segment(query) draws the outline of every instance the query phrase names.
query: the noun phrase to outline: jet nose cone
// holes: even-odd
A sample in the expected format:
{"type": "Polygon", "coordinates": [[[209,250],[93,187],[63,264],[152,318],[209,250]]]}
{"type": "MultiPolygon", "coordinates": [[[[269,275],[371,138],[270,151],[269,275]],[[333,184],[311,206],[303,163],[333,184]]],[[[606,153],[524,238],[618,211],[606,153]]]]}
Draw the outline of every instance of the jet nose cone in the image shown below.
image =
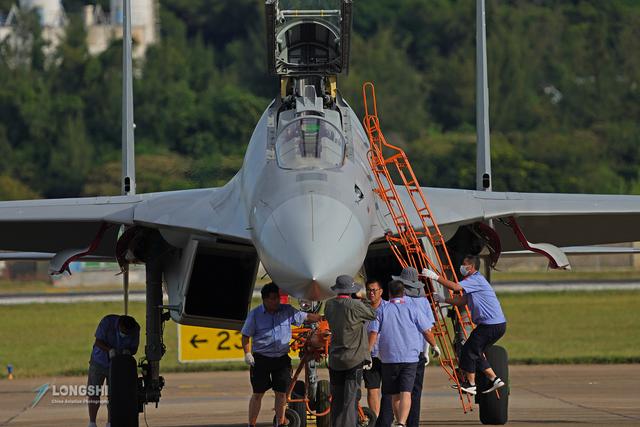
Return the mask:
{"type": "Polygon", "coordinates": [[[367,245],[363,229],[356,216],[342,203],[330,197],[311,193],[290,199],[276,208],[266,222],[260,235],[259,249],[261,259],[272,280],[294,297],[318,300],[335,295],[330,289],[338,275],[345,274],[354,275],[360,268],[366,254],[367,245]]]}

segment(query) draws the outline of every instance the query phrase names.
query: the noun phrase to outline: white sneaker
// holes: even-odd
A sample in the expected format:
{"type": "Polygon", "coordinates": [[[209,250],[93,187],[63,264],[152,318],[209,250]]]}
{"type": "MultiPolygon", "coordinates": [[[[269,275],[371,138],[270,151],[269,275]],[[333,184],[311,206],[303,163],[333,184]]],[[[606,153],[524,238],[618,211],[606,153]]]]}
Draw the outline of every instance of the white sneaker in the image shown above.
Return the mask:
{"type": "Polygon", "coordinates": [[[491,384],[491,387],[488,389],[482,392],[483,394],[487,394],[491,392],[504,386],[505,386],[505,383],[498,377],[496,377],[491,384]]]}
{"type": "Polygon", "coordinates": [[[464,392],[471,395],[476,395],[477,391],[477,388],[475,384],[471,385],[468,381],[464,381],[464,382],[460,384],[460,389],[464,392]]]}

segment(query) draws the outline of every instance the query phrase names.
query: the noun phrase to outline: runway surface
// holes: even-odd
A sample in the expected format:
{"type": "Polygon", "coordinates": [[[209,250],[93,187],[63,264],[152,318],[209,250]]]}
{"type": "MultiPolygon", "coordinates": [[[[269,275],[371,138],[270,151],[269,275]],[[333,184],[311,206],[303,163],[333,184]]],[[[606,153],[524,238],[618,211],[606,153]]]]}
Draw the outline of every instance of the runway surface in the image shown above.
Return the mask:
{"type": "MultiPolygon", "coordinates": [[[[548,365],[544,366],[511,366],[510,426],[628,425],[640,425],[640,393],[638,389],[640,365],[548,365]]],[[[147,407],[147,422],[150,427],[170,427],[184,426],[199,427],[246,426],[246,408],[250,391],[247,372],[219,372],[215,373],[178,373],[165,375],[167,382],[159,408],[147,407]]],[[[48,378],[5,380],[0,381],[0,426],[59,427],[87,426],[87,410],[82,397],[64,396],[66,386],[86,384],[83,377],[48,378]],[[36,389],[46,383],[50,385],[48,392],[34,408],[29,408],[36,395],[36,389]]],[[[473,413],[463,414],[455,394],[450,388],[440,367],[428,367],[422,404],[422,425],[479,425],[477,407],[473,413]]],[[[272,418],[273,398],[270,392],[262,404],[261,426],[269,426],[272,418]]],[[[98,426],[105,426],[105,411],[101,408],[98,426]]],[[[145,426],[145,419],[141,416],[140,426],[145,426]]]]}

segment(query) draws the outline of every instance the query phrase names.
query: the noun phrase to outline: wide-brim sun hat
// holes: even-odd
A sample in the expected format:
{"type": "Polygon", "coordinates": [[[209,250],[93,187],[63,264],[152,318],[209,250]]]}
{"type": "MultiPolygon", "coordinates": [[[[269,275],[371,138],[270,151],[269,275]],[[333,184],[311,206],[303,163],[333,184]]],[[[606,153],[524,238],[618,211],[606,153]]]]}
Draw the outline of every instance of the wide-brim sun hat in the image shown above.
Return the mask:
{"type": "Polygon", "coordinates": [[[330,288],[337,293],[347,294],[356,293],[360,290],[360,285],[356,283],[352,277],[348,275],[342,275],[337,277],[335,285],[330,288]]]}
{"type": "Polygon", "coordinates": [[[418,280],[418,273],[416,269],[412,267],[404,267],[400,275],[401,276],[391,276],[393,280],[397,280],[402,282],[406,286],[411,288],[418,289],[423,288],[424,284],[418,280]]]}

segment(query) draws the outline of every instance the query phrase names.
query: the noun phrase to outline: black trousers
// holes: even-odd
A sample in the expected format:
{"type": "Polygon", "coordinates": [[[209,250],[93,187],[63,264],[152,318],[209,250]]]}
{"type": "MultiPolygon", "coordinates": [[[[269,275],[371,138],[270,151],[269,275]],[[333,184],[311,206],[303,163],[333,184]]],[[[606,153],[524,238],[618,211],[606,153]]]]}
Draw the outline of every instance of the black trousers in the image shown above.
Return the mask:
{"type": "Polygon", "coordinates": [[[477,371],[483,371],[490,367],[483,353],[487,347],[498,341],[506,333],[506,322],[501,324],[487,325],[479,324],[472,332],[462,348],[459,364],[460,368],[464,371],[474,373],[477,371]]]}
{"type": "MultiPolygon", "coordinates": [[[[419,425],[421,404],[421,396],[422,392],[425,368],[426,358],[423,353],[420,353],[414,384],[411,397],[412,401],[409,415],[407,419],[407,427],[416,427],[419,425]]],[[[382,393],[381,398],[380,411],[376,423],[376,427],[390,427],[394,419],[391,395],[382,393]]]]}

